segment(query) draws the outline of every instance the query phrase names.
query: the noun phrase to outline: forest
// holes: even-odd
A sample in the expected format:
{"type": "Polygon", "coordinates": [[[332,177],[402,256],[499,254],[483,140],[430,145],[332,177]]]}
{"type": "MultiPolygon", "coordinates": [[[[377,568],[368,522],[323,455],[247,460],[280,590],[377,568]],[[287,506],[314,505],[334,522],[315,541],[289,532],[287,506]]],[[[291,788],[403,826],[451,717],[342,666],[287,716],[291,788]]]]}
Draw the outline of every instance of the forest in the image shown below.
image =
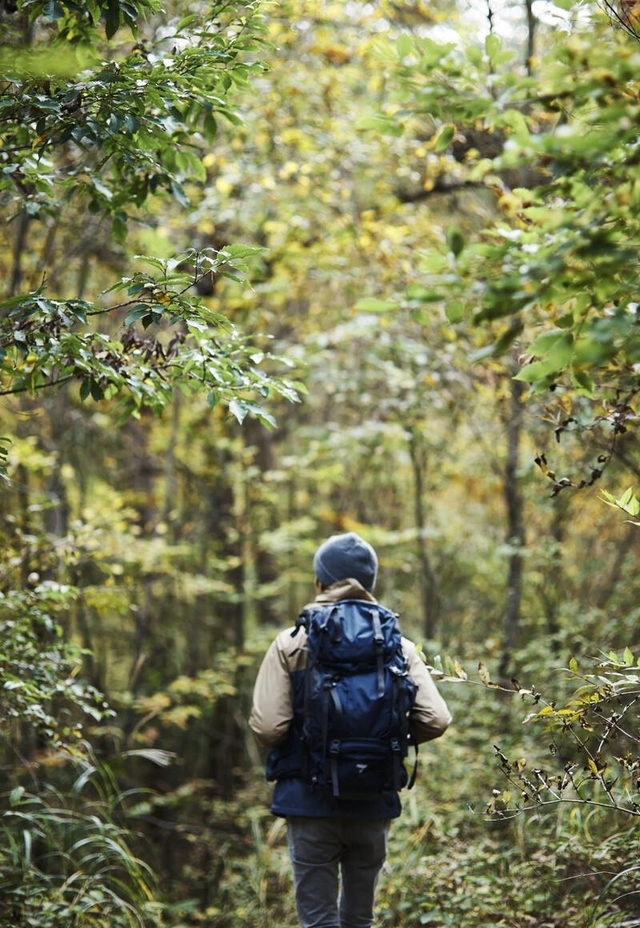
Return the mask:
{"type": "Polygon", "coordinates": [[[313,596],[313,552],[331,533],[356,531],[374,546],[381,562],[376,597],[400,616],[403,632],[415,641],[455,719],[443,738],[421,748],[416,785],[404,791],[377,897],[378,928],[609,928],[640,925],[640,642],[636,574],[640,543],[640,263],[640,3],[635,0],[189,0],[0,0],[0,928],[296,928],[284,820],[271,816],[263,753],[248,726],[254,679],[268,644],[313,596]]]}

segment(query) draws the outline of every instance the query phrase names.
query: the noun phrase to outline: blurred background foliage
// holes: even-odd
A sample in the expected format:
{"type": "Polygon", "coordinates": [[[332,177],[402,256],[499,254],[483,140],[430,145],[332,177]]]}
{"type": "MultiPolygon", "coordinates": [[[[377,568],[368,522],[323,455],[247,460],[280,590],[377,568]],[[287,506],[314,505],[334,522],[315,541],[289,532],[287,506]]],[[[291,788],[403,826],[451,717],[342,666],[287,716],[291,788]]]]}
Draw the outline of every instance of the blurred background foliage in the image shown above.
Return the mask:
{"type": "Polygon", "coordinates": [[[270,818],[261,756],[246,726],[254,674],[270,639],[312,595],[311,559],[318,543],[334,531],[359,530],[380,553],[379,599],[399,612],[404,632],[420,643],[456,719],[446,738],[423,751],[419,781],[397,823],[378,901],[381,926],[610,926],[637,912],[638,721],[637,478],[638,302],[637,5],[533,0],[410,2],[152,2],[6,1],[0,4],[0,280],[0,622],[2,626],[0,916],[3,925],[294,926],[295,920],[281,822],[270,818]]]}

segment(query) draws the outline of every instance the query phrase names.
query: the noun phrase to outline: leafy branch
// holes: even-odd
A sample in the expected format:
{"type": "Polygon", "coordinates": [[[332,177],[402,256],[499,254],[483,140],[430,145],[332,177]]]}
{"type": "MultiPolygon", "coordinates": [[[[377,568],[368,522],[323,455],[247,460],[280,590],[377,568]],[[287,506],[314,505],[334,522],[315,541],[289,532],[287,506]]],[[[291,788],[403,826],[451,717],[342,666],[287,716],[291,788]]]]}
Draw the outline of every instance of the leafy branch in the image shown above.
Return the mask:
{"type": "Polygon", "coordinates": [[[477,686],[520,698],[533,709],[525,718],[525,722],[540,725],[554,736],[549,750],[551,757],[561,761],[560,769],[550,771],[539,765],[531,766],[526,757],[511,757],[498,745],[493,745],[499,769],[510,785],[505,789],[494,788],[485,812],[492,818],[507,818],[563,803],[608,809],[635,818],[640,816],[640,729],[637,710],[640,702],[640,659],[628,647],[620,655],[613,651],[598,659],[592,671],[581,673],[576,658],[570,660],[567,673],[579,684],[570,698],[562,705],[533,686],[524,687],[514,678],[508,684],[493,682],[485,664],[479,661],[477,679],[471,679],[460,663],[448,655],[436,657],[429,665],[430,672],[441,682],[455,682],[477,686]]]}
{"type": "Polygon", "coordinates": [[[264,364],[283,361],[255,347],[254,339],[241,336],[225,317],[208,309],[194,290],[205,276],[240,278],[247,272],[247,260],[261,250],[250,246],[231,245],[221,249],[190,250],[170,260],[148,257],[138,258],[152,270],[138,271],[115,284],[104,294],[125,292],[128,298],[107,306],[78,300],[53,300],[45,296],[44,285],[36,292],[0,303],[0,396],[37,392],[74,381],[78,384],[80,400],[120,400],[120,412],[126,416],[146,408],[159,413],[170,400],[174,386],[187,393],[207,389],[209,406],[225,403],[240,422],[249,412],[268,425],[274,425],[273,419],[252,396],[262,400],[274,394],[297,402],[302,386],[263,369],[264,364]],[[112,317],[121,330],[120,335],[98,330],[89,322],[98,315],[112,317]]]}
{"type": "MultiPolygon", "coordinates": [[[[535,704],[544,703],[525,720],[541,724],[555,736],[550,751],[552,756],[564,759],[561,770],[550,773],[542,767],[529,768],[526,758],[510,759],[497,744],[495,750],[500,770],[512,787],[505,790],[495,789],[486,811],[493,816],[506,817],[561,802],[611,809],[626,816],[640,817],[640,761],[638,754],[640,735],[637,720],[637,707],[640,700],[640,660],[627,647],[622,654],[610,653],[597,662],[593,672],[579,673],[578,662],[572,657],[567,670],[580,685],[566,704],[560,706],[553,700],[543,700],[540,694],[533,695],[535,704]]],[[[523,696],[532,696],[531,691],[521,690],[523,696]]]]}
{"type": "Polygon", "coordinates": [[[640,512],[640,501],[632,488],[628,488],[618,499],[612,494],[604,490],[601,491],[601,499],[608,505],[618,509],[626,513],[632,517],[632,518],[625,521],[635,525],[640,525],[640,520],[636,519],[640,512]]]}

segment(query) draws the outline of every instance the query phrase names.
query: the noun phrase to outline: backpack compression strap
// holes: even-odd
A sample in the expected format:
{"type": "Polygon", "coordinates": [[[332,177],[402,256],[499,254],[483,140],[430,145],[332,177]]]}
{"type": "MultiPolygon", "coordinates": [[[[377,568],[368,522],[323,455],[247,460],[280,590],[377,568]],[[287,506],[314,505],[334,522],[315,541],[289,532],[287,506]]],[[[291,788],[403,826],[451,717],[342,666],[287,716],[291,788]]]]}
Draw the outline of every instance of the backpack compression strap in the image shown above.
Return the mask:
{"type": "Polygon", "coordinates": [[[372,610],[371,613],[374,629],[374,636],[377,658],[378,682],[378,695],[380,698],[384,696],[385,690],[384,659],[384,637],[381,624],[379,612],[376,610],[372,610]]]}
{"type": "Polygon", "coordinates": [[[325,678],[323,686],[322,725],[322,735],[323,751],[326,755],[327,750],[329,709],[330,703],[333,703],[337,716],[341,718],[343,715],[343,710],[336,687],[336,681],[332,678],[325,678]]]}

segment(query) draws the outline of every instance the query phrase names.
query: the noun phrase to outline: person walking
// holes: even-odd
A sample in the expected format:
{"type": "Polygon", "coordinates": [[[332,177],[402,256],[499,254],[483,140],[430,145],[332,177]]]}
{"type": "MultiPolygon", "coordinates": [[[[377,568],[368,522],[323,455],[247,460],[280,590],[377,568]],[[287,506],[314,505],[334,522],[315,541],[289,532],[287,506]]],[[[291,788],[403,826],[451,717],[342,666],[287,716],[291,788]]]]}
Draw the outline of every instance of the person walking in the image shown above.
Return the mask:
{"type": "MultiPolygon", "coordinates": [[[[309,776],[309,762],[305,755],[305,713],[309,712],[310,653],[308,627],[299,625],[282,631],[271,644],[261,664],[255,683],[249,724],[260,744],[270,749],[266,767],[267,778],[275,781],[271,812],[286,819],[288,849],[291,862],[297,914],[302,928],[372,928],[377,879],[386,857],[390,822],[402,813],[398,782],[388,783],[375,795],[340,795],[338,781],[327,774],[327,782],[314,783],[309,776]]],[[[302,613],[327,610],[355,602],[374,616],[378,605],[373,593],[378,571],[378,559],[374,548],[353,531],[332,536],[319,546],[313,559],[316,598],[302,613]]],[[[440,737],[452,722],[451,715],[414,643],[401,637],[402,660],[411,684],[412,701],[408,713],[408,736],[415,745],[440,737]]],[[[365,763],[354,765],[364,769],[365,763]]]]}

